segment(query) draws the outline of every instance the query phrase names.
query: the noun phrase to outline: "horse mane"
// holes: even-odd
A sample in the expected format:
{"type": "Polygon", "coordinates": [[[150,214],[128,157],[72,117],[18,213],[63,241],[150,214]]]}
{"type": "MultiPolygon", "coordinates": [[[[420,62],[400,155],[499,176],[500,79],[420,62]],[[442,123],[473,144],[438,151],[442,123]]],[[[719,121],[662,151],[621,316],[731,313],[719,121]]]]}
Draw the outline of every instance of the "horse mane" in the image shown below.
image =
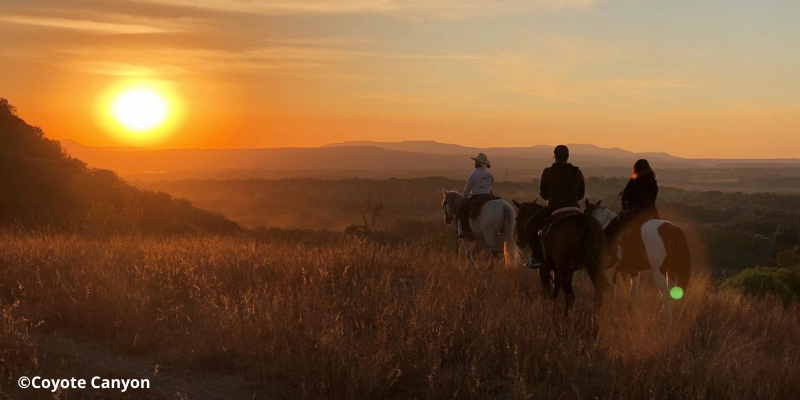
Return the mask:
{"type": "Polygon", "coordinates": [[[461,196],[461,192],[460,194],[456,189],[451,189],[453,190],[443,190],[444,197],[442,201],[442,206],[444,207],[449,198],[453,196],[461,196]]]}

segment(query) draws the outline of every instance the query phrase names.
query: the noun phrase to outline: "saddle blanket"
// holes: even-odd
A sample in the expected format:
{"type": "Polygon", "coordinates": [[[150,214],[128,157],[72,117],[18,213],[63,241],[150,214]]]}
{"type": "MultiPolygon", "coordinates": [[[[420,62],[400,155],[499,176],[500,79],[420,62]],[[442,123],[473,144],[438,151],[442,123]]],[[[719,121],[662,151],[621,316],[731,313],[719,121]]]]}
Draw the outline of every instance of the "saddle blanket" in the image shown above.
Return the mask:
{"type": "Polygon", "coordinates": [[[478,195],[474,196],[475,200],[472,203],[469,212],[469,217],[472,219],[476,219],[480,214],[482,210],[483,205],[487,202],[497,200],[502,198],[500,197],[489,194],[487,195],[478,195]]]}
{"type": "Polygon", "coordinates": [[[563,207],[565,208],[560,208],[552,212],[551,216],[546,219],[545,225],[539,233],[540,238],[548,235],[553,224],[559,220],[568,217],[582,214],[581,210],[577,207],[563,207]]]}

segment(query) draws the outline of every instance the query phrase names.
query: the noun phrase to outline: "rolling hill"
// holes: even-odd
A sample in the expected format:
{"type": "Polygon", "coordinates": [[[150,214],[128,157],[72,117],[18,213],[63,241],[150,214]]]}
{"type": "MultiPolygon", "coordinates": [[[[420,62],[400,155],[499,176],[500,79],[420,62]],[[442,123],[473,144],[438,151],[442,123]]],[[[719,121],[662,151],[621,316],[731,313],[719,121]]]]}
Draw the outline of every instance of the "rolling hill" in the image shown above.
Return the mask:
{"type": "MultiPolygon", "coordinates": [[[[486,152],[502,179],[527,180],[537,177],[538,171],[552,162],[552,146],[474,148],[431,141],[378,142],[348,142],[331,144],[315,148],[192,149],[149,149],[130,147],[91,147],[69,140],[62,140],[61,144],[71,155],[87,162],[90,166],[114,170],[124,176],[139,180],[196,178],[200,179],[259,178],[388,178],[392,177],[409,178],[429,176],[459,177],[471,166],[468,157],[481,152],[486,152]]],[[[648,158],[657,168],[681,170],[692,169],[777,167],[800,167],[800,159],[771,160],[685,159],[665,153],[636,153],[617,148],[605,148],[584,144],[570,144],[572,159],[590,176],[624,176],[629,174],[630,167],[638,158],[648,158]]]]}
{"type": "MultiPolygon", "coordinates": [[[[7,100],[0,98],[0,185],[4,190],[0,191],[0,227],[96,233],[124,233],[137,232],[150,233],[203,231],[217,233],[239,232],[240,226],[216,213],[198,209],[185,200],[178,200],[165,193],[140,190],[128,184],[110,170],[87,167],[83,161],[66,153],[59,142],[48,139],[40,128],[30,125],[17,116],[16,110],[7,100]]],[[[129,150],[116,148],[104,151],[124,153],[129,150]]]]}

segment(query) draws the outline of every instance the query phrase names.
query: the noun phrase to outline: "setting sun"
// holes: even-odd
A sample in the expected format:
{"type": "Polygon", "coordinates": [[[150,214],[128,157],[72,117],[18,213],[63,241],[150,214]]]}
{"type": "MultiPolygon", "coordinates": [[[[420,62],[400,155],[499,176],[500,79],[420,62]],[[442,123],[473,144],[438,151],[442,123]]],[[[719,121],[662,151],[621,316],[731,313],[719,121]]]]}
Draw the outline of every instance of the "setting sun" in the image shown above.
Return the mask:
{"type": "Polygon", "coordinates": [[[127,91],[119,95],[114,101],[112,105],[112,112],[115,119],[126,128],[134,132],[146,132],[158,127],[165,121],[168,113],[168,106],[164,96],[152,89],[141,88],[127,91]]]}

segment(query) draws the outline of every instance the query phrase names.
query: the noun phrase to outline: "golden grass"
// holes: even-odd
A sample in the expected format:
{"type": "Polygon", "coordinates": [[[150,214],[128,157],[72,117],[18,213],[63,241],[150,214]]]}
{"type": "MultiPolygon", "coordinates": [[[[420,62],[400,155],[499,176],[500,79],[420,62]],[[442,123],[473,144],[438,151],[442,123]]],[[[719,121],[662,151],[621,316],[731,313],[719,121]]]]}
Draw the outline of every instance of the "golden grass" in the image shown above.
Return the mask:
{"type": "Polygon", "coordinates": [[[543,297],[534,271],[501,269],[466,272],[451,251],[354,241],[318,245],[263,244],[246,238],[152,238],[133,236],[97,239],[57,235],[0,235],[0,293],[6,324],[0,332],[0,355],[16,354],[11,368],[0,369],[6,379],[20,370],[35,368],[35,359],[26,359],[25,326],[40,321],[39,333],[58,328],[86,336],[119,353],[151,357],[168,366],[221,370],[259,381],[272,398],[343,398],[642,399],[778,399],[796,396],[800,373],[800,308],[775,301],[744,298],[731,291],[716,291],[707,277],[696,276],[686,297],[673,307],[674,322],[667,326],[657,319],[661,301],[654,288],[644,285],[633,314],[626,311],[624,295],[615,308],[608,305],[596,320],[600,336],[594,338],[590,285],[584,274],[578,274],[576,307],[569,319],[562,319],[563,298],[556,307],[543,297]]]}

